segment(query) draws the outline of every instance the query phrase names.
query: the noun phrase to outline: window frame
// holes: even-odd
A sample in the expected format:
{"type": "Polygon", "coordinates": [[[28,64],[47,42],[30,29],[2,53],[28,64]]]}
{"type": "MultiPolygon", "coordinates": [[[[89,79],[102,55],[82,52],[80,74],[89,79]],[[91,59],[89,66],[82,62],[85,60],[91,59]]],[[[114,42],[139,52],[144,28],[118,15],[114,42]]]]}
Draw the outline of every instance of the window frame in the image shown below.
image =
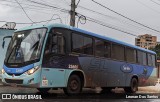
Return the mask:
{"type": "Polygon", "coordinates": [[[70,51],[69,53],[77,55],[83,55],[92,56],[96,57],[103,58],[111,60],[117,60],[115,61],[125,62],[133,64],[143,65],[145,66],[149,66],[148,63],[148,54],[151,54],[155,56],[155,66],[151,66],[154,67],[157,65],[156,60],[156,54],[155,54],[145,51],[138,49],[125,45],[121,44],[111,41],[101,38],[90,35],[86,33],[81,32],[69,29],[60,27],[52,27],[50,31],[53,29],[62,29],[70,31],[70,51]],[[92,39],[92,55],[81,53],[77,53],[72,51],[73,47],[72,39],[72,35],[73,33],[81,35],[84,37],[88,37],[92,39]],[[96,52],[95,49],[96,51],[95,40],[96,39],[100,40],[104,42],[104,44],[107,43],[111,44],[110,45],[110,57],[107,58],[107,57],[96,56],[96,52]],[[112,56],[112,50],[113,44],[117,44],[116,45],[124,47],[124,60],[113,59],[112,56]],[[136,60],[135,64],[134,62],[128,62],[126,58],[126,53],[127,49],[126,51],[127,48],[132,49],[136,51],[136,60]],[[138,61],[138,51],[140,51],[144,53],[146,53],[146,65],[142,64],[139,64],[138,61]]]}
{"type": "Polygon", "coordinates": [[[128,64],[129,63],[137,64],[137,50],[134,48],[126,46],[125,49],[125,60],[128,64]],[[127,54],[127,49],[131,49],[135,51],[135,62],[131,62],[127,61],[127,56],[126,58],[127,54]]]}
{"type": "MultiPolygon", "coordinates": [[[[101,39],[97,38],[94,38],[94,46],[95,48],[94,53],[95,57],[100,57],[104,58],[102,57],[106,58],[104,56],[100,56],[96,55],[97,48],[96,45],[96,40],[103,41],[101,42],[105,43],[105,41],[101,39]]],[[[104,49],[104,48],[103,47],[103,49],[104,49]]],[[[104,51],[103,50],[103,52],[104,52],[104,51]]]]}
{"type": "Polygon", "coordinates": [[[126,62],[125,53],[125,47],[127,46],[124,45],[112,42],[111,45],[111,56],[110,56],[112,60],[121,61],[122,62],[126,62]],[[124,57],[123,55],[124,59],[125,60],[121,60],[113,58],[112,56],[113,52],[112,54],[113,50],[113,46],[114,44],[119,46],[123,47],[124,51],[124,57]]]}
{"type": "MultiPolygon", "coordinates": [[[[78,55],[76,54],[81,55],[95,56],[94,55],[94,41],[93,36],[87,35],[87,34],[75,31],[72,31],[71,34],[71,53],[78,55]],[[92,54],[85,54],[83,50],[83,53],[81,53],[73,52],[73,39],[72,41],[73,37],[73,34],[82,35],[80,36],[91,38],[92,40],[92,54]]],[[[83,40],[83,45],[84,43],[84,38],[83,40]]]]}
{"type": "Polygon", "coordinates": [[[156,58],[157,57],[156,54],[152,54],[152,53],[147,53],[147,66],[155,67],[156,68],[157,65],[157,58],[156,58]],[[151,56],[154,55],[155,59],[154,58],[155,62],[154,62],[154,65],[149,65],[148,61],[149,62],[148,54],[150,54],[151,56]],[[154,65],[156,65],[154,66],[154,65]]]}

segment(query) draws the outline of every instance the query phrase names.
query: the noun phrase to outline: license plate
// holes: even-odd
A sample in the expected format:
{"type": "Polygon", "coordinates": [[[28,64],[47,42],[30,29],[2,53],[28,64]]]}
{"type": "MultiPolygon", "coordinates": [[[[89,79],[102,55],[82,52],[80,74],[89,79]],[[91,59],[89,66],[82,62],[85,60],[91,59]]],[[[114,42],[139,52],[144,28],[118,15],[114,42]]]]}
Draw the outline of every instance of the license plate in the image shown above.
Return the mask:
{"type": "Polygon", "coordinates": [[[42,80],[42,86],[48,86],[48,80],[42,80]]]}

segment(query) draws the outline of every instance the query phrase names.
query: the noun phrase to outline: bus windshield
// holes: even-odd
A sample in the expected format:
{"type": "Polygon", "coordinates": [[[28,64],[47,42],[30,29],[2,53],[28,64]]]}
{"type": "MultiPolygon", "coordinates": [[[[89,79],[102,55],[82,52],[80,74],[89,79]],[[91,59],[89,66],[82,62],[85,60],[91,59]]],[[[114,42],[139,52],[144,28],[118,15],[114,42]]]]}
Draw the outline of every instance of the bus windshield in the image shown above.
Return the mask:
{"type": "Polygon", "coordinates": [[[38,28],[40,29],[35,29],[23,31],[16,32],[12,38],[10,43],[8,47],[7,53],[6,54],[5,63],[10,64],[19,64],[17,63],[22,64],[28,62],[34,61],[40,58],[41,51],[43,43],[44,38],[47,30],[46,28],[38,28]]]}

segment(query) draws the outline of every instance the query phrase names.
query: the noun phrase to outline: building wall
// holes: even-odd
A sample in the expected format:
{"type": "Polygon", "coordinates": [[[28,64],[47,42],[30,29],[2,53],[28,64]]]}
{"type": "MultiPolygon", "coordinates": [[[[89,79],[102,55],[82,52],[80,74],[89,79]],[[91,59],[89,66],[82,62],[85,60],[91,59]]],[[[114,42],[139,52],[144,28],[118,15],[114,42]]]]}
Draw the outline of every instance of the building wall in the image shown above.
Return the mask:
{"type": "Polygon", "coordinates": [[[12,34],[13,34],[15,30],[3,29],[0,28],[0,79],[1,77],[1,70],[3,66],[5,56],[7,49],[10,39],[6,38],[5,41],[5,45],[4,49],[2,48],[3,38],[3,37],[8,36],[12,36],[12,34]]]}
{"type": "Polygon", "coordinates": [[[148,34],[144,34],[146,35],[141,35],[137,38],[135,40],[135,45],[143,48],[149,49],[150,48],[154,48],[157,44],[157,38],[158,37],[154,36],[148,34]]]}

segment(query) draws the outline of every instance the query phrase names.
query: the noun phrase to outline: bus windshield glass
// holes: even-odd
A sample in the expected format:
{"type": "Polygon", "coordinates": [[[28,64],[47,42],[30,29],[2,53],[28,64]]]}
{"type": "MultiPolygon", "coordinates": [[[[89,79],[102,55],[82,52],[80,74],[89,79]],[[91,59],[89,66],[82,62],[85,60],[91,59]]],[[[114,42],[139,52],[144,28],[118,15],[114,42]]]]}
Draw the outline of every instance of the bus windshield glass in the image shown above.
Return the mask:
{"type": "Polygon", "coordinates": [[[34,61],[39,59],[40,57],[42,47],[44,38],[45,38],[45,36],[47,29],[45,28],[40,28],[38,29],[34,29],[23,31],[16,32],[12,38],[12,39],[8,47],[7,53],[6,54],[5,63],[10,64],[19,64],[17,63],[22,64],[28,62],[34,61]]]}

